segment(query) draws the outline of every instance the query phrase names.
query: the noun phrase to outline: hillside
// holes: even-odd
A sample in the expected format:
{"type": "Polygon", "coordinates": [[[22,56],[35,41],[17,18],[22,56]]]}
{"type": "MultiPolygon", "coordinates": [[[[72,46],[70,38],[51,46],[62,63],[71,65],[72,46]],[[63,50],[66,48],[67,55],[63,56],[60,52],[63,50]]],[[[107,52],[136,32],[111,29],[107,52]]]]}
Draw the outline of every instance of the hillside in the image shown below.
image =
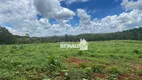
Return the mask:
{"type": "Polygon", "coordinates": [[[92,34],[83,34],[77,36],[80,38],[84,38],[89,41],[93,41],[108,40],[142,40],[142,27],[138,27],[140,28],[136,28],[124,31],[120,32],[110,33],[106,33],[92,34]]]}
{"type": "Polygon", "coordinates": [[[2,27],[0,27],[0,44],[10,44],[15,43],[15,39],[16,40],[15,36],[10,33],[6,28],[2,27]]]}
{"type": "Polygon", "coordinates": [[[30,35],[26,34],[27,36],[23,36],[13,35],[5,28],[4,27],[0,27],[0,44],[6,44],[19,43],[17,44],[22,43],[39,43],[54,42],[70,41],[71,41],[75,42],[80,40],[82,38],[86,39],[88,41],[98,41],[113,40],[142,40],[142,27],[132,29],[120,32],[110,33],[106,33],[92,34],[94,33],[90,34],[86,34],[74,35],[67,35],[67,34],[63,36],[59,36],[43,37],[29,37],[29,36],[30,35]]]}

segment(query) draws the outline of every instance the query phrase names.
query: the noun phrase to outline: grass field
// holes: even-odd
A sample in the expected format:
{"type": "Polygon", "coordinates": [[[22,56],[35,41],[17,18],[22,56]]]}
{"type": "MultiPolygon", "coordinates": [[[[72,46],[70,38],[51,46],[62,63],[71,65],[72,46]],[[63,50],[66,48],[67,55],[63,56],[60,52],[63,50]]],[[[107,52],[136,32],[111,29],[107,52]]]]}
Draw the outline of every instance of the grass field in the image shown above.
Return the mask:
{"type": "Polygon", "coordinates": [[[0,80],[142,80],[142,41],[133,41],[127,40],[125,41],[103,41],[89,42],[89,50],[87,51],[81,51],[78,49],[61,49],[60,47],[60,43],[54,43],[34,44],[29,44],[9,45],[0,45],[0,80]]]}

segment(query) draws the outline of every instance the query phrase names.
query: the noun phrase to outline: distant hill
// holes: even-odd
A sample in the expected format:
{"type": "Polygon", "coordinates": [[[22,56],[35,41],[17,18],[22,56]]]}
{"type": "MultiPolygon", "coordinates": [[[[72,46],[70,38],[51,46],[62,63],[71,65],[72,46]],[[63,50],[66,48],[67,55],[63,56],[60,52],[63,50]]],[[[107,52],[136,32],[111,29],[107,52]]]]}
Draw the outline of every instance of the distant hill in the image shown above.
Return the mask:
{"type": "Polygon", "coordinates": [[[16,37],[12,34],[5,28],[0,26],[0,44],[11,44],[16,42],[16,37]]]}
{"type": "Polygon", "coordinates": [[[123,31],[121,32],[110,33],[106,33],[92,34],[94,33],[90,34],[86,34],[74,35],[67,35],[67,34],[64,36],[60,36],[44,37],[29,37],[28,33],[27,36],[20,36],[11,34],[6,28],[2,27],[0,27],[0,44],[11,44],[18,43],[16,44],[25,43],[39,43],[54,42],[72,41],[79,41],[81,39],[86,39],[88,41],[97,41],[112,40],[142,40],[142,27],[132,29],[123,31]]]}
{"type": "Polygon", "coordinates": [[[106,33],[92,34],[83,34],[77,36],[80,38],[84,38],[89,41],[93,41],[104,40],[142,40],[142,27],[138,27],[140,28],[136,28],[124,31],[120,32],[110,33],[106,33]]]}
{"type": "Polygon", "coordinates": [[[136,28],[124,31],[122,32],[142,32],[142,27],[138,27],[140,28],[136,28]]]}

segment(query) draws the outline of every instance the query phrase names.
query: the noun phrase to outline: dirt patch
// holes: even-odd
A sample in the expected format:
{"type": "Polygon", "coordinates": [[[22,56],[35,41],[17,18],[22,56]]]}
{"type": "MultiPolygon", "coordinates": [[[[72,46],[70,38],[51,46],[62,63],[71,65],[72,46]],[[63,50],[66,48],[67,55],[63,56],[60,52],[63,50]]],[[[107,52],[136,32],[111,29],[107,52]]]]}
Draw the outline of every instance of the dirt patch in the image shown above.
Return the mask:
{"type": "Polygon", "coordinates": [[[105,78],[105,75],[103,74],[97,73],[93,73],[92,77],[95,78],[101,78],[101,79],[105,78]]]}
{"type": "Polygon", "coordinates": [[[67,58],[67,62],[70,63],[77,64],[88,63],[88,60],[84,60],[76,58],[67,58]]]}
{"type": "Polygon", "coordinates": [[[117,78],[120,80],[142,80],[142,76],[138,76],[134,75],[130,76],[124,75],[122,75],[117,78]]]}
{"type": "Polygon", "coordinates": [[[120,80],[124,80],[130,78],[127,76],[119,76],[118,79],[120,80]]]}
{"type": "Polygon", "coordinates": [[[142,65],[140,64],[135,64],[134,66],[133,64],[133,68],[137,70],[142,70],[142,65]]]}

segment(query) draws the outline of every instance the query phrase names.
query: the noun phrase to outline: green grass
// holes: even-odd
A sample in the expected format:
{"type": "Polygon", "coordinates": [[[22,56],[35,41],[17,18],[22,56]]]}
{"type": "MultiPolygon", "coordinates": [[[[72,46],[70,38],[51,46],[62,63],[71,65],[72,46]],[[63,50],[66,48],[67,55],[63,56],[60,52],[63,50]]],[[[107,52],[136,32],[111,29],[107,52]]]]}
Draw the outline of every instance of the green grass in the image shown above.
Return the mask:
{"type": "Polygon", "coordinates": [[[8,45],[0,45],[0,80],[52,80],[81,80],[86,79],[91,80],[89,79],[96,80],[101,80],[105,79],[110,80],[118,79],[122,76],[124,76],[129,79],[141,80],[142,78],[141,74],[142,66],[142,41],[137,41],[127,40],[125,41],[115,40],[113,41],[103,41],[89,42],[89,50],[87,51],[81,51],[78,49],[61,49],[60,47],[60,43],[54,43],[34,44],[28,44],[8,45]],[[76,59],[81,62],[79,64],[76,60],[76,62],[72,62],[72,61],[68,62],[71,58],[76,59]],[[100,74],[98,75],[94,75],[95,73],[100,74]]]}

